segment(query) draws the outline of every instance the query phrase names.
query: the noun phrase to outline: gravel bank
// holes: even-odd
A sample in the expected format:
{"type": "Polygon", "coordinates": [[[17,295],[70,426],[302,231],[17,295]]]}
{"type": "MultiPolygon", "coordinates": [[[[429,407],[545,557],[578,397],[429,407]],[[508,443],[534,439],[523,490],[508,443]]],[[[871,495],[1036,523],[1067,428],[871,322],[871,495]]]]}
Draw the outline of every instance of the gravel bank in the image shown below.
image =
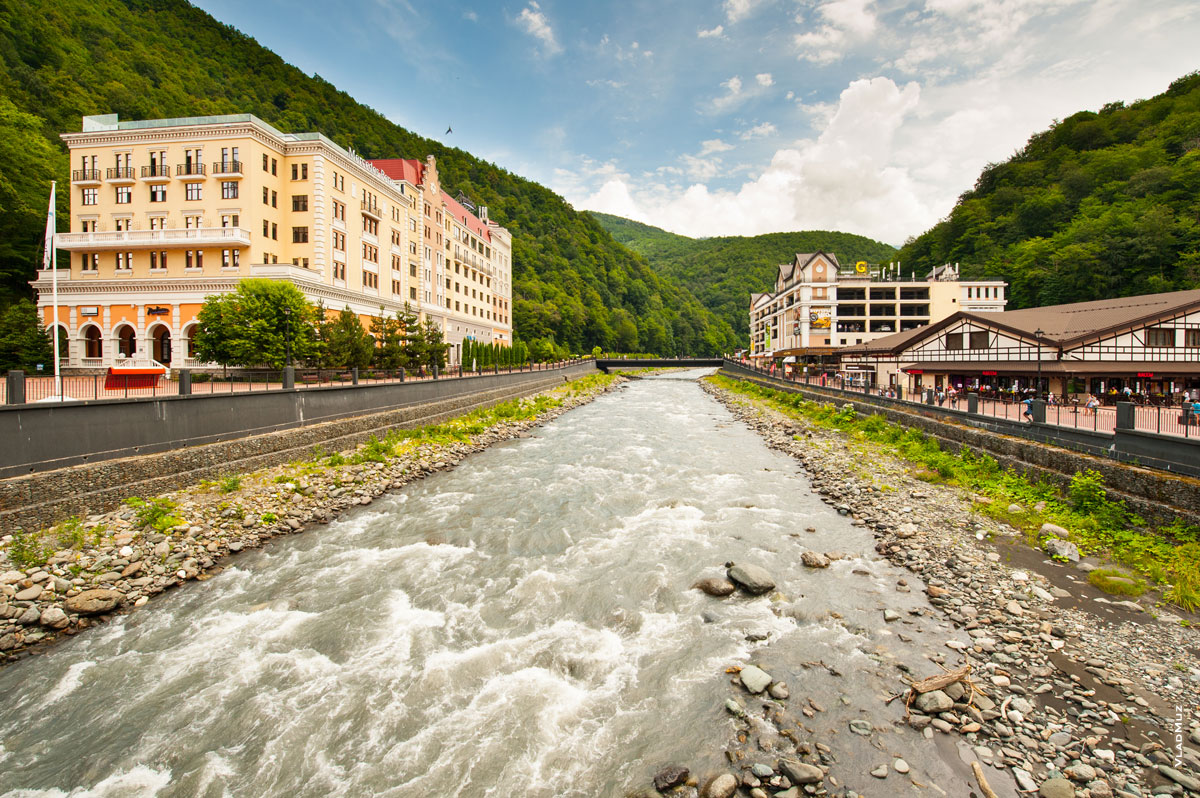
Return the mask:
{"type": "Polygon", "coordinates": [[[13,536],[0,539],[0,666],[46,648],[50,643],[107,620],[111,614],[143,607],[156,595],[192,580],[205,580],[219,572],[226,557],[265,545],[276,537],[300,533],[309,525],[328,523],[344,510],[369,503],[384,493],[435,472],[450,469],[471,454],[499,442],[528,435],[528,431],[621,385],[622,377],[583,390],[568,384],[542,393],[562,401],[532,419],[500,421],[469,441],[443,444],[425,443],[383,461],[331,465],[317,461],[281,465],[237,477],[233,482],[205,483],[158,497],[172,503],[171,513],[179,522],[163,532],[136,523],[136,510],[127,506],[108,513],[87,516],[75,532],[83,545],[54,552],[41,566],[19,568],[9,559],[13,536]]]}

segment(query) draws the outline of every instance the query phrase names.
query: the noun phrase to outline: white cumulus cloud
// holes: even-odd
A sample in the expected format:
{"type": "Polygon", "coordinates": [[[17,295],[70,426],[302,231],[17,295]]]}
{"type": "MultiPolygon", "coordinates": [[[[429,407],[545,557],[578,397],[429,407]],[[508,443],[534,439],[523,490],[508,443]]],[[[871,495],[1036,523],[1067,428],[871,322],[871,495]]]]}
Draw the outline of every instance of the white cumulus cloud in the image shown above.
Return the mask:
{"type": "Polygon", "coordinates": [[[721,38],[723,34],[724,29],[723,25],[718,25],[711,29],[706,30],[701,28],[697,33],[698,38],[704,39],[707,38],[721,38]]]}
{"type": "Polygon", "coordinates": [[[769,73],[760,73],[755,76],[757,84],[763,87],[771,87],[774,83],[773,76],[769,73]]]}
{"type": "Polygon", "coordinates": [[[536,1],[530,3],[516,18],[518,26],[541,42],[546,55],[554,55],[562,52],[563,48],[558,42],[552,27],[536,1]]]}
{"type": "Polygon", "coordinates": [[[775,125],[769,122],[765,122],[748,129],[740,134],[740,139],[747,140],[775,135],[778,131],[775,125]]]}

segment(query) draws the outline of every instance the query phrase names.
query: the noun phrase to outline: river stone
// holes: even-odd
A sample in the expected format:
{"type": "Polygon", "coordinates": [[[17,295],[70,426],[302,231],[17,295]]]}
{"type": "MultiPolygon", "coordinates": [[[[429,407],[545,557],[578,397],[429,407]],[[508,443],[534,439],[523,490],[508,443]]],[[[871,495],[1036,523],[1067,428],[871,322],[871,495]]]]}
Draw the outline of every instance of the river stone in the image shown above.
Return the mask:
{"type": "Polygon", "coordinates": [[[710,780],[701,793],[702,798],[731,798],[735,793],[738,787],[738,780],[732,775],[727,773],[723,773],[710,780]]]}
{"type": "Polygon", "coordinates": [[[761,669],[753,665],[747,665],[739,672],[739,677],[744,687],[750,692],[756,694],[760,693],[768,687],[772,680],[771,676],[761,669]]]}
{"type": "Polygon", "coordinates": [[[1064,771],[1064,775],[1068,778],[1073,781],[1085,783],[1096,778],[1096,771],[1092,766],[1082,763],[1068,767],[1064,771]]]}
{"type": "Polygon", "coordinates": [[[769,573],[761,567],[751,564],[732,564],[728,566],[727,575],[729,580],[745,591],[753,595],[760,595],[775,589],[776,585],[769,573]]]}
{"type": "Polygon", "coordinates": [[[124,596],[120,591],[106,589],[94,589],[84,591],[77,595],[66,599],[64,606],[67,611],[81,615],[94,615],[108,612],[116,608],[124,596]]]}
{"type": "Polygon", "coordinates": [[[818,767],[792,759],[781,759],[779,765],[780,771],[785,775],[795,784],[816,784],[822,782],[825,773],[818,767]]]}
{"type": "Polygon", "coordinates": [[[711,596],[722,597],[732,594],[737,588],[731,581],[717,577],[709,577],[698,580],[692,587],[701,591],[711,596]]]}
{"type": "Polygon", "coordinates": [[[1050,538],[1045,542],[1044,547],[1045,552],[1053,557],[1066,559],[1071,562],[1078,562],[1080,558],[1080,554],[1078,548],[1075,543],[1065,541],[1055,538],[1050,538]]]}
{"type": "Polygon", "coordinates": [[[44,589],[41,584],[35,584],[30,587],[20,591],[15,594],[14,599],[18,601],[35,601],[42,593],[44,589]]]}
{"type": "Polygon", "coordinates": [[[811,568],[827,568],[831,562],[828,557],[817,552],[811,551],[804,551],[801,556],[801,560],[804,565],[811,568]]]}
{"type": "Polygon", "coordinates": [[[1064,539],[1070,539],[1070,533],[1063,527],[1050,523],[1044,523],[1040,529],[1041,536],[1049,536],[1064,539]]]}
{"type": "Polygon", "coordinates": [[[863,736],[870,736],[873,729],[872,724],[865,720],[859,719],[856,719],[849,721],[849,728],[854,733],[863,736]]]}
{"type": "Polygon", "coordinates": [[[778,700],[785,700],[789,698],[790,694],[785,683],[776,681],[770,684],[768,690],[771,697],[778,700]]]}
{"type": "Polygon", "coordinates": [[[905,539],[914,537],[918,533],[918,528],[916,524],[909,522],[898,525],[894,535],[898,538],[905,539]]]}
{"type": "Polygon", "coordinates": [[[914,706],[919,710],[927,714],[936,714],[942,712],[949,711],[953,706],[954,702],[943,690],[935,690],[919,694],[914,702],[914,706]]]}
{"type": "Polygon", "coordinates": [[[55,629],[60,629],[64,628],[68,625],[69,621],[68,617],[64,611],[58,607],[49,607],[42,612],[39,619],[40,625],[55,629]]]}
{"type": "Polygon", "coordinates": [[[1196,792],[1200,792],[1200,781],[1177,770],[1171,767],[1159,764],[1157,768],[1160,774],[1173,781],[1188,790],[1196,792]]]}
{"type": "Polygon", "coordinates": [[[1061,778],[1055,778],[1042,783],[1038,791],[1039,798],[1075,798],[1075,789],[1073,784],[1069,780],[1061,778]]]}
{"type": "Polygon", "coordinates": [[[39,623],[41,614],[35,606],[30,606],[24,610],[17,620],[20,625],[31,626],[39,623]]]}
{"type": "Polygon", "coordinates": [[[688,779],[689,771],[686,767],[672,765],[664,768],[655,776],[653,782],[655,787],[659,792],[663,792],[673,787],[684,783],[688,779]]]}
{"type": "Polygon", "coordinates": [[[870,771],[870,775],[879,779],[886,779],[889,772],[887,765],[881,765],[870,771]]]}
{"type": "Polygon", "coordinates": [[[18,571],[8,571],[0,574],[0,585],[4,585],[15,584],[25,579],[25,574],[18,571]]]}

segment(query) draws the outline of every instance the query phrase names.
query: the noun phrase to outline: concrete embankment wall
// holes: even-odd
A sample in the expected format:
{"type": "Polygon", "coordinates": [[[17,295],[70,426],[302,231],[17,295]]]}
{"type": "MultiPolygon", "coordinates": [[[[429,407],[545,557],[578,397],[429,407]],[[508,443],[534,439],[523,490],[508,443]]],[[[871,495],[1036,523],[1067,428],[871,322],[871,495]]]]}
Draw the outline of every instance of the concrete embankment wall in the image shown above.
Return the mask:
{"type": "Polygon", "coordinates": [[[1025,432],[1020,423],[981,417],[979,427],[937,413],[935,407],[927,413],[913,409],[920,406],[904,405],[875,397],[826,390],[767,377],[728,363],[721,373],[736,379],[751,381],[770,388],[800,394],[813,401],[833,401],[839,404],[850,403],[861,414],[881,414],[891,422],[919,429],[938,440],[943,449],[956,452],[962,447],[991,456],[1001,464],[1036,479],[1044,479],[1065,488],[1077,471],[1091,469],[1101,473],[1113,498],[1125,500],[1130,508],[1152,522],[1166,524],[1180,517],[1191,524],[1200,514],[1200,479],[1125,464],[1017,436],[1025,432]]]}
{"type": "MultiPolygon", "coordinates": [[[[152,496],[225,475],[240,473],[311,456],[317,445],[328,451],[346,450],[393,428],[410,428],[435,423],[507,400],[532,394],[597,371],[591,362],[559,369],[427,382],[216,396],[176,397],[75,407],[61,406],[44,409],[74,412],[56,422],[57,413],[36,417],[43,433],[70,437],[80,425],[149,424],[159,428],[159,439],[147,444],[102,450],[89,456],[98,461],[0,479],[0,530],[33,529],[51,525],[71,515],[105,512],[131,496],[152,496]],[[77,413],[95,412],[91,419],[77,413]]],[[[82,436],[75,451],[119,439],[119,429],[82,436]]],[[[0,440],[8,441],[9,430],[0,426],[0,440]]]]}

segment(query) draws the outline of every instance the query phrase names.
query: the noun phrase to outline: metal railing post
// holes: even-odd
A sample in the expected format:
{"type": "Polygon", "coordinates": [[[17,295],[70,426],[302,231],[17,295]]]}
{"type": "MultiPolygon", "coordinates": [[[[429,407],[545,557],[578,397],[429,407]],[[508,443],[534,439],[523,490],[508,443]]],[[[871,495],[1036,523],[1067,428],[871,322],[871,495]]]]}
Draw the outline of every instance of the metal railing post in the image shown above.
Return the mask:
{"type": "Polygon", "coordinates": [[[12,405],[26,403],[26,392],[25,373],[21,370],[10,370],[6,376],[6,403],[12,405]]]}
{"type": "Polygon", "coordinates": [[[351,373],[352,379],[352,385],[356,386],[359,385],[359,369],[356,365],[356,367],[352,367],[351,373]]]}
{"type": "Polygon", "coordinates": [[[192,377],[190,369],[180,369],[178,376],[178,395],[182,396],[191,395],[192,391],[192,377]]]}

